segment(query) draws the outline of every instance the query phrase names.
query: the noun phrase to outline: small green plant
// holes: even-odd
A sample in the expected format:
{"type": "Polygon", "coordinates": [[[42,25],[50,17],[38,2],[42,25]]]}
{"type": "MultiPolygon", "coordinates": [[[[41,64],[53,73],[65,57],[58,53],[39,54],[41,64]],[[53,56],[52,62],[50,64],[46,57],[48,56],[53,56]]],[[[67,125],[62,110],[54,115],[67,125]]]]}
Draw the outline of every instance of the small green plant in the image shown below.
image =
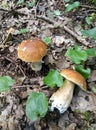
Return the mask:
{"type": "Polygon", "coordinates": [[[91,17],[87,16],[85,19],[85,20],[88,25],[92,24],[93,20],[91,17]]]}
{"type": "Polygon", "coordinates": [[[67,52],[66,52],[65,56],[69,57],[75,64],[79,64],[83,62],[81,61],[86,61],[88,57],[88,56],[85,50],[81,50],[83,49],[79,46],[75,46],[74,48],[68,48],[67,52]]]}
{"type": "Polygon", "coordinates": [[[18,0],[17,3],[17,5],[20,5],[24,3],[26,1],[24,0],[18,0]]]}
{"type": "Polygon", "coordinates": [[[88,78],[91,72],[90,68],[84,68],[84,66],[82,65],[77,65],[76,67],[75,65],[75,70],[82,74],[85,78],[86,80],[88,78]]]}
{"type": "Polygon", "coordinates": [[[95,20],[96,18],[96,14],[95,13],[91,13],[90,15],[85,18],[85,20],[88,25],[92,24],[95,20]]]}
{"type": "Polygon", "coordinates": [[[89,111],[85,111],[87,112],[82,113],[85,119],[85,120],[89,121],[91,117],[91,113],[89,111]]]}
{"type": "Polygon", "coordinates": [[[65,12],[70,12],[76,9],[80,6],[80,2],[79,1],[75,1],[75,2],[71,4],[67,4],[67,6],[65,10],[65,12]]]}
{"type": "Polygon", "coordinates": [[[63,79],[59,72],[56,70],[52,70],[50,71],[49,71],[48,75],[44,77],[43,81],[44,81],[45,84],[52,88],[56,87],[54,86],[61,87],[63,84],[63,79]]]}
{"type": "Polygon", "coordinates": [[[88,30],[83,30],[81,31],[82,35],[91,37],[92,38],[95,40],[96,40],[96,27],[93,28],[88,30]]]}
{"type": "Polygon", "coordinates": [[[2,7],[6,9],[9,9],[10,7],[7,1],[5,2],[6,1],[2,1],[2,7]]]}
{"type": "Polygon", "coordinates": [[[47,44],[47,45],[51,43],[51,38],[49,37],[44,37],[43,41],[47,44]]]}
{"type": "Polygon", "coordinates": [[[96,4],[96,0],[87,0],[91,3],[92,3],[96,4]]]}
{"type": "Polygon", "coordinates": [[[70,2],[70,0],[63,0],[66,2],[70,2]]]}
{"type": "Polygon", "coordinates": [[[19,5],[24,5],[29,8],[31,8],[36,5],[37,1],[36,0],[32,0],[30,3],[28,0],[28,2],[25,0],[18,0],[16,4],[19,5]]]}
{"type": "MultiPolygon", "coordinates": [[[[46,114],[48,110],[48,99],[47,99],[45,94],[41,92],[32,92],[28,97],[26,105],[26,114],[29,119],[33,121],[35,121],[40,117],[44,117],[46,114]]],[[[63,85],[63,79],[59,72],[56,70],[52,70],[46,75],[48,76],[45,76],[43,80],[45,84],[52,88],[56,86],[57,85],[59,87],[63,85]]]]}
{"type": "Polygon", "coordinates": [[[67,52],[66,52],[65,56],[69,57],[76,65],[75,68],[75,70],[79,72],[86,78],[88,78],[90,74],[91,71],[90,68],[85,68],[84,63],[85,65],[85,63],[88,59],[90,57],[96,57],[96,53],[95,48],[89,48],[85,50],[83,49],[79,46],[75,46],[74,48],[68,48],[67,52]]]}
{"type": "Polygon", "coordinates": [[[83,116],[81,117],[87,121],[89,121],[91,117],[91,115],[90,111],[80,112],[80,111],[76,109],[75,112],[77,114],[79,115],[77,116],[83,116]]]}
{"type": "Polygon", "coordinates": [[[10,76],[0,76],[0,92],[6,92],[10,90],[11,88],[12,85],[13,87],[14,81],[10,76]]]}
{"type": "Polygon", "coordinates": [[[56,16],[60,16],[61,15],[61,11],[59,10],[55,10],[54,13],[56,16]]]}
{"type": "Polygon", "coordinates": [[[26,105],[26,114],[30,120],[34,121],[38,119],[40,117],[44,117],[46,114],[48,110],[48,101],[44,93],[40,92],[36,93],[38,92],[33,92],[29,95],[26,105]]]}
{"type": "Polygon", "coordinates": [[[21,30],[20,28],[19,34],[24,34],[30,31],[29,30],[28,28],[22,28],[21,30]]]}
{"type": "Polygon", "coordinates": [[[34,1],[27,4],[28,9],[29,8],[32,8],[34,5],[35,7],[36,1],[34,1]]]}

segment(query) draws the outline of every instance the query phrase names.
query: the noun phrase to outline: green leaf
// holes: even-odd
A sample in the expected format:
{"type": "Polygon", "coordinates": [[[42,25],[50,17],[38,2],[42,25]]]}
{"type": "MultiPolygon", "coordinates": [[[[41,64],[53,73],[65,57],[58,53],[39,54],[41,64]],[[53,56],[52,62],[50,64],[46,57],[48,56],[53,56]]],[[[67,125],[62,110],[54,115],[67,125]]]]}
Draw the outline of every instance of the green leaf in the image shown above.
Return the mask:
{"type": "Polygon", "coordinates": [[[45,37],[43,40],[47,45],[51,43],[51,38],[49,37],[45,37]]]}
{"type": "Polygon", "coordinates": [[[55,10],[54,13],[56,16],[60,16],[61,14],[60,10],[55,10]]]}
{"type": "Polygon", "coordinates": [[[75,46],[75,48],[74,49],[70,48],[69,47],[65,55],[65,56],[69,57],[75,64],[79,64],[83,61],[86,61],[88,57],[87,53],[84,49],[83,51],[80,46],[75,46]]]}
{"type": "Polygon", "coordinates": [[[88,56],[95,57],[96,57],[96,48],[90,48],[86,49],[86,51],[88,55],[88,56]]]}
{"type": "Polygon", "coordinates": [[[17,2],[17,6],[19,4],[23,4],[25,0],[18,0],[17,2]]]}
{"type": "Polygon", "coordinates": [[[5,92],[9,91],[11,86],[14,84],[14,80],[9,76],[0,76],[0,92],[5,92]]]}
{"type": "Polygon", "coordinates": [[[66,2],[70,2],[70,0],[63,0],[66,2]]]}
{"type": "Polygon", "coordinates": [[[91,117],[91,113],[89,111],[85,111],[87,112],[82,113],[87,121],[89,121],[91,117]]]}
{"type": "Polygon", "coordinates": [[[27,100],[26,107],[26,114],[30,120],[34,121],[38,119],[40,117],[44,117],[45,116],[47,111],[48,111],[48,101],[44,93],[40,92],[36,93],[38,92],[32,92],[29,96],[27,100]]]}
{"type": "Polygon", "coordinates": [[[83,30],[81,31],[82,35],[91,37],[92,38],[96,40],[96,27],[93,28],[88,30],[83,30]]]}
{"type": "Polygon", "coordinates": [[[77,1],[72,4],[70,4],[66,7],[65,12],[69,12],[72,11],[80,6],[80,2],[78,1],[77,1]]]}
{"type": "Polygon", "coordinates": [[[2,5],[3,8],[8,9],[11,7],[9,5],[8,2],[4,2],[2,5]]]}
{"type": "Polygon", "coordinates": [[[19,33],[19,34],[23,34],[29,32],[29,29],[28,28],[24,28],[20,30],[19,33]]]}
{"type": "Polygon", "coordinates": [[[45,76],[43,80],[45,84],[52,88],[53,88],[57,85],[59,87],[61,87],[63,84],[63,79],[59,72],[56,70],[52,70],[47,74],[49,75],[45,76]]]}
{"type": "Polygon", "coordinates": [[[31,7],[35,6],[36,2],[36,0],[33,0],[33,1],[28,3],[27,6],[29,8],[33,8],[31,7]]]}
{"type": "Polygon", "coordinates": [[[91,21],[90,17],[86,17],[85,19],[86,23],[90,25],[91,23],[92,25],[92,19],[91,21]]]}
{"type": "Polygon", "coordinates": [[[89,2],[93,4],[93,3],[96,4],[96,0],[89,0],[89,2]]]}
{"type": "Polygon", "coordinates": [[[86,79],[88,78],[91,72],[90,68],[85,69],[83,65],[79,65],[75,67],[75,70],[82,74],[86,79]]]}

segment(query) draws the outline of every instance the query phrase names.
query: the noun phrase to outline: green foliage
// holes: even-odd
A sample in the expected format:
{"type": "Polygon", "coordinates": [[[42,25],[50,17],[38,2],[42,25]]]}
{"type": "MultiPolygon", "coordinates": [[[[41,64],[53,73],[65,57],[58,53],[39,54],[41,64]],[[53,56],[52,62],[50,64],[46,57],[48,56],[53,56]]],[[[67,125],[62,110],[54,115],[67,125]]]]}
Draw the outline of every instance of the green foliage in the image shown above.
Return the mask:
{"type": "Polygon", "coordinates": [[[24,0],[18,0],[17,3],[17,5],[22,4],[26,1],[24,0]]]}
{"type": "Polygon", "coordinates": [[[2,5],[3,8],[8,9],[10,8],[8,2],[6,1],[7,2],[3,2],[2,5]]]}
{"type": "Polygon", "coordinates": [[[29,8],[33,8],[31,7],[35,6],[35,3],[33,2],[31,2],[27,4],[28,9],[29,8]]]}
{"type": "Polygon", "coordinates": [[[85,120],[89,121],[91,117],[91,113],[87,111],[83,113],[85,120]]]}
{"type": "Polygon", "coordinates": [[[70,48],[69,47],[65,55],[65,56],[69,57],[75,64],[79,64],[83,61],[86,61],[88,57],[86,51],[82,50],[83,49],[79,46],[75,46],[74,49],[70,48]]]}
{"type": "Polygon", "coordinates": [[[86,52],[89,57],[96,57],[96,48],[90,48],[86,49],[86,52]]]}
{"type": "Polygon", "coordinates": [[[44,93],[40,92],[39,93],[35,92],[33,92],[29,95],[26,105],[26,114],[30,120],[34,121],[38,119],[40,117],[44,117],[45,116],[47,111],[48,111],[48,101],[44,93]]]}
{"type": "Polygon", "coordinates": [[[85,50],[81,50],[83,49],[79,46],[75,46],[74,48],[68,48],[67,52],[66,52],[65,56],[69,57],[76,65],[77,63],[77,66],[75,66],[75,70],[79,72],[86,78],[88,78],[91,72],[92,71],[88,68],[85,68],[83,65],[84,62],[88,60],[89,57],[96,57],[96,48],[89,48],[85,50]]]}
{"type": "Polygon", "coordinates": [[[82,30],[81,32],[84,36],[88,36],[96,40],[96,27],[93,28],[88,30],[82,30]]]}
{"type": "Polygon", "coordinates": [[[24,29],[20,29],[19,34],[23,34],[29,32],[29,29],[27,28],[22,28],[24,29]]]}
{"type": "Polygon", "coordinates": [[[92,3],[96,4],[96,0],[87,0],[91,3],[92,3]]]}
{"type": "Polygon", "coordinates": [[[47,45],[51,43],[51,38],[49,37],[45,37],[43,40],[47,45]]]}
{"type": "Polygon", "coordinates": [[[80,3],[81,2],[77,1],[72,4],[68,4],[68,5],[65,10],[65,12],[69,12],[75,10],[73,9],[77,9],[80,5],[80,3]]]}
{"type": "Polygon", "coordinates": [[[87,61],[88,59],[88,57],[96,57],[96,48],[89,48],[85,50],[83,50],[80,46],[76,46],[73,48],[68,48],[67,52],[66,52],[65,56],[69,57],[75,64],[81,64],[82,62],[83,61],[87,61]]]}
{"type": "Polygon", "coordinates": [[[70,0],[63,0],[66,2],[70,2],[70,0]]]}
{"type": "Polygon", "coordinates": [[[9,76],[0,76],[0,92],[5,92],[9,91],[11,86],[14,84],[14,80],[9,76]]]}
{"type": "Polygon", "coordinates": [[[91,23],[92,25],[92,19],[91,18],[87,16],[85,19],[86,23],[90,25],[91,23]]]}
{"type": "Polygon", "coordinates": [[[28,8],[31,8],[36,5],[36,0],[32,0],[32,2],[29,2],[27,5],[28,8]]]}
{"type": "Polygon", "coordinates": [[[85,78],[86,80],[88,78],[91,72],[90,68],[85,69],[83,65],[79,65],[75,67],[75,70],[82,74],[85,78]]]}
{"type": "Polygon", "coordinates": [[[91,23],[92,25],[92,21],[93,23],[96,19],[96,14],[95,13],[91,13],[89,17],[88,15],[85,19],[86,23],[90,25],[91,23]]]}
{"type": "Polygon", "coordinates": [[[54,13],[56,16],[60,16],[61,14],[60,10],[55,10],[54,13]]]}
{"type": "Polygon", "coordinates": [[[61,87],[63,84],[63,79],[59,72],[56,70],[52,70],[47,74],[49,75],[45,76],[43,80],[45,84],[52,88],[53,88],[57,85],[59,87],[61,87]]]}

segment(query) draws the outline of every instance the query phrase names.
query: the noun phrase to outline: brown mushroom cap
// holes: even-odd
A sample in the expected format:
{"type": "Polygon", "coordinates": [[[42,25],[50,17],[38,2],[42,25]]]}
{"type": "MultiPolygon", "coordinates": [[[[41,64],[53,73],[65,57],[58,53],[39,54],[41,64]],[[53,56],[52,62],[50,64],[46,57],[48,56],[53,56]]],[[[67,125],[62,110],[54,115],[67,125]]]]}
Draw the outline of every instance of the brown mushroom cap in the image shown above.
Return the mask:
{"type": "Polygon", "coordinates": [[[26,62],[37,62],[41,60],[42,60],[42,59],[46,54],[46,49],[47,47],[45,43],[44,42],[37,38],[32,38],[34,39],[26,40],[22,41],[21,44],[18,45],[18,57],[22,60],[26,62]]]}
{"type": "Polygon", "coordinates": [[[81,89],[86,90],[87,89],[87,85],[84,77],[78,72],[74,70],[70,69],[64,69],[62,70],[61,70],[60,74],[65,78],[70,81],[79,86],[80,86],[81,89]]]}

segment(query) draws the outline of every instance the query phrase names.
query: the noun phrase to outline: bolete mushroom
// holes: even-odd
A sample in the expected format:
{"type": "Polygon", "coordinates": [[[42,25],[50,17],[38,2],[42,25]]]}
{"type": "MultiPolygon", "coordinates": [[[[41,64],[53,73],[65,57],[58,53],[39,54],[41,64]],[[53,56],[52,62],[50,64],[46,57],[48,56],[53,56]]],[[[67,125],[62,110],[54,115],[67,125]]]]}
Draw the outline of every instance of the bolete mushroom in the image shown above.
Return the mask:
{"type": "Polygon", "coordinates": [[[64,113],[66,111],[70,104],[73,96],[73,92],[75,84],[79,86],[81,86],[79,87],[85,91],[86,91],[87,87],[86,82],[83,76],[78,72],[74,70],[70,69],[63,69],[60,73],[65,79],[63,86],[61,87],[54,93],[53,94],[49,100],[50,106],[50,110],[53,111],[55,107],[56,108],[58,109],[60,113],[64,113]]]}
{"type": "Polygon", "coordinates": [[[42,66],[42,61],[43,63],[42,59],[46,54],[46,49],[47,47],[45,43],[41,40],[37,38],[33,38],[29,40],[23,40],[18,46],[18,56],[22,61],[29,62],[31,65],[32,70],[38,71],[41,70],[42,66]]]}

